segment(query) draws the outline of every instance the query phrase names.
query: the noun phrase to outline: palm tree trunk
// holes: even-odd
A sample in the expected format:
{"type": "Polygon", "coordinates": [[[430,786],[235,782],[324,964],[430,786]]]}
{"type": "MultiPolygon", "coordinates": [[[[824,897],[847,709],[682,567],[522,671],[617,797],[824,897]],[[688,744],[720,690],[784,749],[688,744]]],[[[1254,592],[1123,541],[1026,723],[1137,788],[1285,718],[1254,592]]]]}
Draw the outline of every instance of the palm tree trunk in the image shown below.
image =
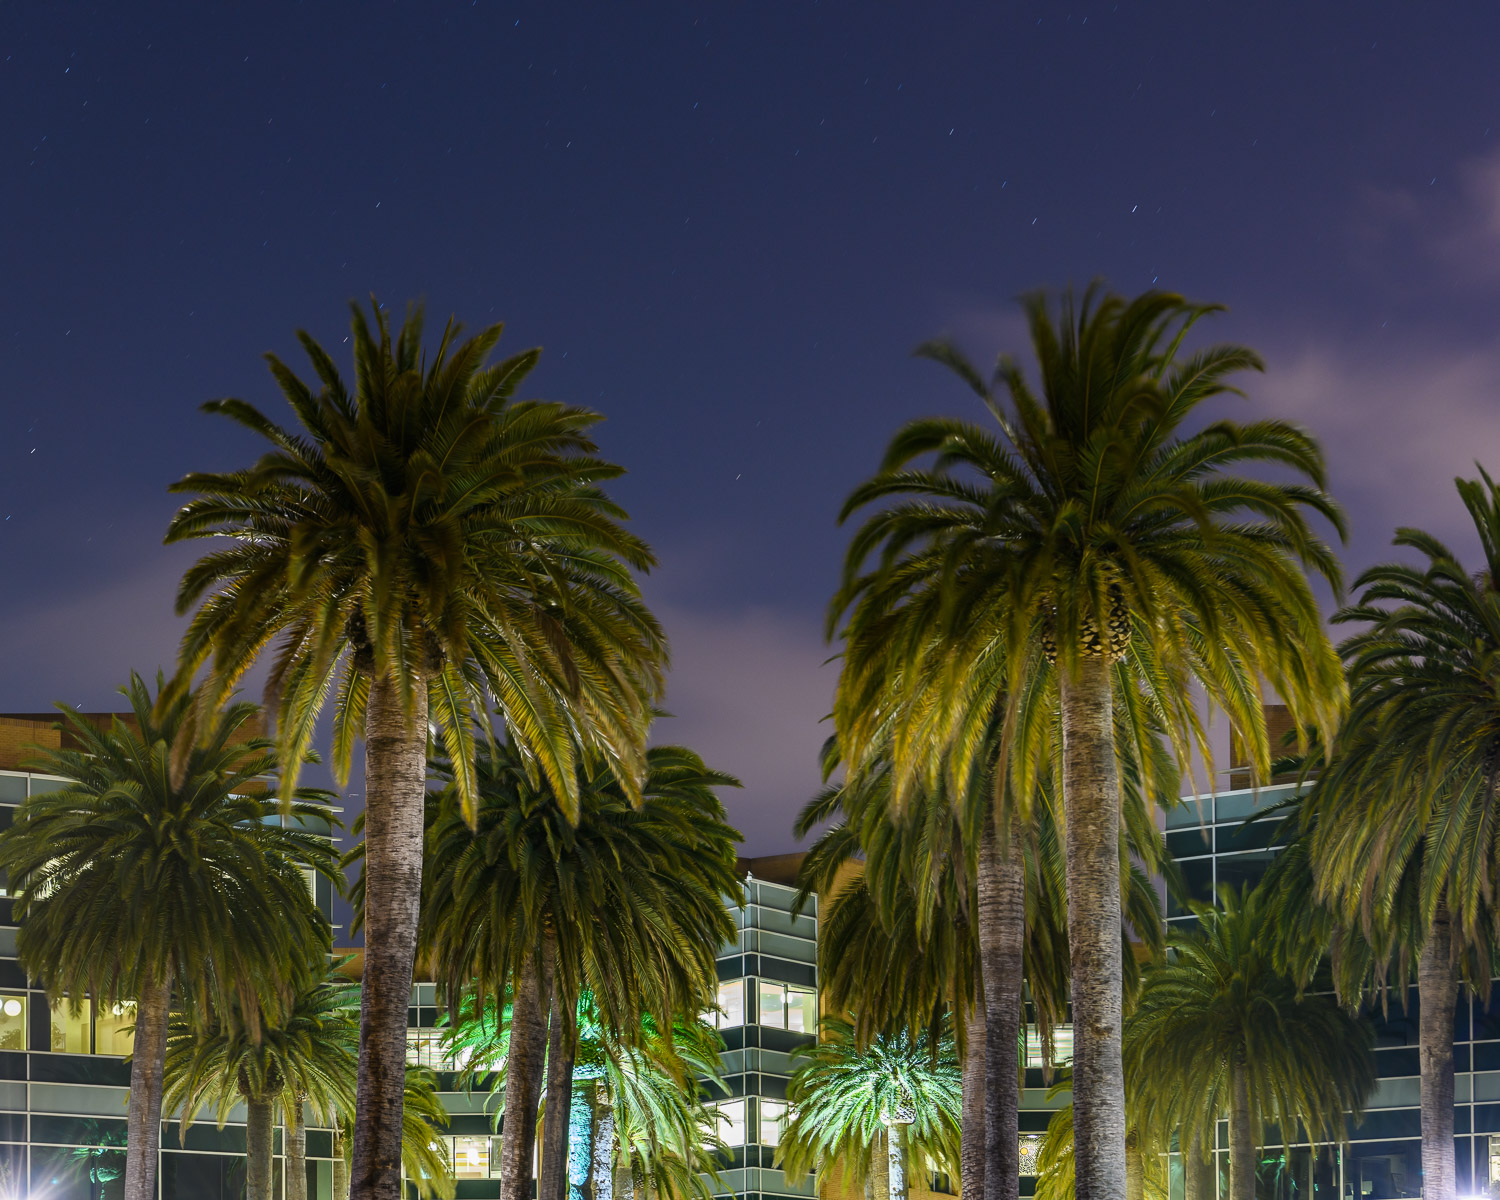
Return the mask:
{"type": "Polygon", "coordinates": [[[887,1125],[888,1181],[888,1193],[891,1200],[907,1200],[909,1189],[909,1181],[907,1175],[906,1135],[908,1127],[905,1123],[892,1123],[887,1125]]]}
{"type": "Polygon", "coordinates": [[[393,679],[371,680],[366,721],[365,952],[362,978],[360,1048],[351,1170],[351,1200],[399,1200],[401,1189],[401,1135],[405,1081],[407,1013],[410,1002],[421,884],[428,714],[426,688],[418,681],[410,714],[405,712],[399,686],[393,679]]]}
{"type": "Polygon", "coordinates": [[[273,1200],[274,1105],[270,1099],[246,1098],[245,1102],[247,1118],[246,1125],[247,1160],[246,1165],[246,1200],[273,1200]]]}
{"type": "Polygon", "coordinates": [[[1456,1182],[1454,1144],[1454,1107],[1455,1085],[1453,1043],[1454,1014],[1459,984],[1454,960],[1451,922],[1446,908],[1439,908],[1418,959],[1420,1088],[1422,1148],[1422,1200],[1454,1200],[1456,1182]]]}
{"type": "Polygon", "coordinates": [[[1229,1123],[1230,1156],[1229,1171],[1229,1200],[1255,1200],[1256,1165],[1255,1140],[1249,1101],[1248,1070],[1244,1064],[1236,1062],[1232,1069],[1229,1123]]]}
{"type": "Polygon", "coordinates": [[[291,1119],[283,1124],[286,1138],[284,1200],[308,1200],[307,1188],[306,1132],[302,1096],[295,1096],[287,1103],[287,1114],[291,1119]]]}
{"type": "Polygon", "coordinates": [[[1018,1123],[1025,902],[1024,862],[1014,828],[1002,841],[992,812],[987,818],[982,832],[977,890],[977,917],[986,1025],[985,1150],[982,1200],[1017,1200],[1019,1185],[1019,1140],[1018,1123]]]}
{"type": "Polygon", "coordinates": [[[546,1074],[546,1100],[542,1131],[542,1147],[537,1200],[567,1200],[568,1186],[569,1133],[572,1102],[572,1078],[575,1050],[560,987],[554,986],[551,995],[546,1074]]]}
{"type": "Polygon", "coordinates": [[[1140,1136],[1137,1130],[1132,1129],[1127,1132],[1125,1169],[1126,1181],[1125,1200],[1145,1200],[1144,1160],[1140,1146],[1140,1136]]]}
{"type": "Polygon", "coordinates": [[[124,1200],[156,1200],[159,1157],[165,1049],[170,1002],[171,965],[167,964],[166,979],[159,984],[153,980],[143,987],[138,998],[127,1115],[127,1152],[123,1194],[124,1200]]]}
{"type": "Polygon", "coordinates": [[[614,1192],[615,1150],[615,1123],[613,1109],[601,1089],[596,1093],[600,1100],[592,1150],[591,1177],[592,1175],[591,1200],[613,1200],[614,1192]]]}
{"type": "Polygon", "coordinates": [[[501,1153],[501,1200],[529,1200],[537,1116],[547,1041],[547,1013],[550,1006],[554,945],[550,936],[524,964],[514,992],[504,1102],[501,1153]]]}
{"type": "Polygon", "coordinates": [[[349,1185],[348,1166],[344,1155],[345,1151],[342,1118],[335,1119],[333,1133],[332,1200],[348,1200],[349,1185]]]}
{"type": "Polygon", "coordinates": [[[884,1144],[877,1145],[871,1157],[871,1173],[867,1185],[867,1200],[893,1200],[890,1185],[890,1154],[889,1149],[890,1127],[885,1126],[884,1144]]]}
{"type": "Polygon", "coordinates": [[[1081,658],[1074,672],[1060,671],[1066,866],[1074,1051],[1072,1082],[1075,1118],[1075,1200],[1120,1200],[1125,1191],[1125,1118],[1121,1047],[1123,970],[1119,848],[1120,798],[1113,730],[1111,666],[1104,658],[1081,658]]]}
{"type": "Polygon", "coordinates": [[[986,1015],[982,994],[975,997],[969,1007],[965,1031],[966,1046],[962,1078],[962,1126],[960,1151],[961,1193],[965,1200],[984,1200],[986,1153],[986,1015]]]}
{"type": "Polygon", "coordinates": [[[1216,1161],[1213,1157],[1205,1155],[1197,1145],[1182,1148],[1182,1157],[1184,1176],[1184,1200],[1216,1200],[1216,1184],[1215,1177],[1216,1161]]]}

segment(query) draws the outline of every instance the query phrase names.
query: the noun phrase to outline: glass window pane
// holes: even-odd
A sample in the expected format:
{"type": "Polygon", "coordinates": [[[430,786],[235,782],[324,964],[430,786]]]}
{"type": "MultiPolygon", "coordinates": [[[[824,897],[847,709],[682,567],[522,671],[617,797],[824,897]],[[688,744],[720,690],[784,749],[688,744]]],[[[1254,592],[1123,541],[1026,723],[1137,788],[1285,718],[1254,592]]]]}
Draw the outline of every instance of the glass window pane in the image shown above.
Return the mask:
{"type": "MultiPolygon", "coordinates": [[[[1071,1064],[1073,1053],[1073,1031],[1070,1024],[1054,1025],[1052,1032],[1052,1066],[1066,1066],[1071,1064]]],[[[1039,1069],[1048,1066],[1040,1033],[1036,1026],[1028,1025],[1026,1029],[1026,1068],[1039,1069]]]]}
{"type": "Polygon", "coordinates": [[[786,1028],[793,1031],[805,1033],[815,1033],[817,1029],[817,999],[815,990],[789,986],[787,990],[786,1011],[786,1028]]]}
{"type": "Polygon", "coordinates": [[[720,1138],[727,1146],[736,1147],[745,1145],[747,1141],[746,1114],[746,1103],[744,1099],[719,1102],[712,1106],[716,1111],[720,1138]]]}
{"type": "Polygon", "coordinates": [[[785,1102],[763,1099],[759,1103],[759,1143],[766,1146],[778,1146],[787,1119],[787,1106],[785,1102]]]}
{"type": "Polygon", "coordinates": [[[134,1003],[112,1005],[108,1010],[99,1012],[94,1020],[94,1054],[125,1056],[131,1053],[133,1041],[133,1029],[136,1015],[134,1003]]]}
{"type": "Polygon", "coordinates": [[[745,979],[723,981],[718,985],[717,1002],[720,1012],[714,1015],[716,1027],[722,1029],[739,1027],[745,1024],[745,979]]]}
{"type": "Polygon", "coordinates": [[[54,1001],[50,1006],[50,1051],[77,1054],[87,1054],[91,1052],[90,1039],[91,1001],[84,1000],[80,1011],[75,1015],[68,1000],[54,1001]]]}
{"type": "Polygon", "coordinates": [[[763,980],[759,984],[759,1023],[764,1026],[786,1028],[785,997],[785,985],[763,980]]]}
{"type": "Polygon", "coordinates": [[[458,1179],[484,1179],[490,1176],[490,1148],[492,1139],[487,1136],[456,1136],[451,1139],[452,1160],[454,1176],[458,1179]]]}
{"type": "Polygon", "coordinates": [[[24,994],[0,993],[0,1049],[13,1050],[26,1050],[26,998],[24,994]]]}

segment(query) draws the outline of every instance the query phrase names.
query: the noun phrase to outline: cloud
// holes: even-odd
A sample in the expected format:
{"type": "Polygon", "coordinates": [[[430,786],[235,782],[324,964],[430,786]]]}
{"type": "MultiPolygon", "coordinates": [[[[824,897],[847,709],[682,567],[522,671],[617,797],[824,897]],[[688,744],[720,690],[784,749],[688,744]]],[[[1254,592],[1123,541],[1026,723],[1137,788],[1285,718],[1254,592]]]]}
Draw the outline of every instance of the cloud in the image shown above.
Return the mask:
{"type": "Polygon", "coordinates": [[[1356,208],[1351,228],[1366,266],[1372,251],[1382,258],[1412,250],[1430,268],[1437,268],[1445,279],[1481,285],[1500,282],[1500,150],[1464,160],[1456,169],[1457,187],[1447,187],[1447,181],[1435,178],[1428,189],[1366,188],[1356,208]]]}
{"type": "Polygon", "coordinates": [[[801,616],[763,608],[711,613],[659,604],[657,611],[671,639],[673,661],[665,707],[675,716],[658,724],[655,740],[685,744],[702,754],[711,766],[739,776],[745,788],[725,795],[731,820],[746,834],[746,855],[782,852],[792,847],[791,826],[796,813],[820,786],[819,749],[830,728],[821,721],[830,708],[837,667],[824,664],[830,652],[822,639],[816,614],[801,616]]]}
{"type": "Polygon", "coordinates": [[[1433,344],[1396,346],[1374,355],[1335,345],[1313,343],[1291,352],[1269,354],[1268,375],[1253,386],[1256,408],[1307,426],[1320,438],[1329,459],[1332,491],[1347,505],[1355,529],[1349,564],[1356,569],[1385,554],[1396,525],[1417,525],[1451,541],[1462,553],[1469,553],[1473,534],[1453,487],[1454,476],[1474,476],[1476,460],[1500,472],[1500,347],[1450,347],[1433,344]]]}

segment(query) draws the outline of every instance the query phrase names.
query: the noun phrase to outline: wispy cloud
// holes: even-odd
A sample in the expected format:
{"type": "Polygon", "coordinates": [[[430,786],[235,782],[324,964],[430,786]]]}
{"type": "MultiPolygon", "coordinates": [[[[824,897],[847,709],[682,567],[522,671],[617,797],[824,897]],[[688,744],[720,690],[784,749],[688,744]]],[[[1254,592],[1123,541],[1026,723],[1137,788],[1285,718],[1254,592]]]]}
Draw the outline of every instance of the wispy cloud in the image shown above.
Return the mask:
{"type": "Polygon", "coordinates": [[[1360,259],[1367,266],[1407,263],[1413,255],[1446,281],[1474,284],[1500,283],[1500,150],[1467,159],[1458,165],[1453,180],[1434,178],[1426,189],[1371,187],[1364,191],[1350,226],[1355,237],[1360,259]]]}

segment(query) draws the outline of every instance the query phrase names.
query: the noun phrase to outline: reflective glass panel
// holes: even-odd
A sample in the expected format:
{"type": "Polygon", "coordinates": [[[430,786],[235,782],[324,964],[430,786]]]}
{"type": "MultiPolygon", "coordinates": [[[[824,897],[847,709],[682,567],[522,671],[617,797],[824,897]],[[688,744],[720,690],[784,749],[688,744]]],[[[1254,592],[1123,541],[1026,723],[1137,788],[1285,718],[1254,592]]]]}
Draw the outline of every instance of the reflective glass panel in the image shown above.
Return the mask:
{"type": "Polygon", "coordinates": [[[94,1019],[94,1053],[104,1055],[126,1056],[131,1053],[133,1041],[133,1028],[135,1020],[135,1007],[132,1003],[112,1005],[107,1011],[100,1011],[94,1019]]]}
{"type": "Polygon", "coordinates": [[[759,1010],[759,1023],[764,1026],[779,1028],[786,1028],[785,995],[785,985],[763,980],[759,984],[758,992],[759,1010]]]}
{"type": "Polygon", "coordinates": [[[717,991],[717,1002],[720,1012],[713,1014],[713,1022],[719,1029],[736,1028],[745,1024],[745,980],[739,979],[720,982],[717,991]]]}
{"type": "Polygon", "coordinates": [[[77,1054],[91,1053],[90,1034],[92,1003],[84,999],[81,1010],[75,1015],[68,1000],[59,1000],[50,1005],[50,1051],[77,1054]]]}
{"type": "Polygon", "coordinates": [[[759,1103],[759,1143],[770,1147],[778,1145],[787,1120],[787,1104],[781,1101],[762,1099],[759,1103]]]}
{"type": "Polygon", "coordinates": [[[11,1050],[26,1050],[26,998],[25,994],[7,993],[0,993],[0,1049],[11,1050]]]}

